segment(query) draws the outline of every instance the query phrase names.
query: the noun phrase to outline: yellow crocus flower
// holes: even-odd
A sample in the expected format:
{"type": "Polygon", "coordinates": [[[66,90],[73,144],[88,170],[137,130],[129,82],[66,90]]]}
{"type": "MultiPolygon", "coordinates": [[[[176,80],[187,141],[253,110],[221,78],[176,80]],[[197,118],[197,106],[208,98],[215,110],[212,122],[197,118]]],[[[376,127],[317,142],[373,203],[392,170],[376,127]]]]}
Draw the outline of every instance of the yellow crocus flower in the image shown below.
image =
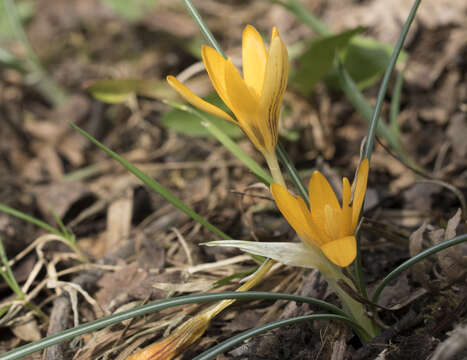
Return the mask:
{"type": "Polygon", "coordinates": [[[341,267],[345,267],[351,264],[356,256],[356,245],[355,232],[358,222],[366,191],[369,168],[368,159],[364,159],[361,163],[357,173],[353,197],[350,183],[347,178],[343,177],[342,200],[341,206],[332,188],[326,179],[319,171],[315,171],[309,183],[310,210],[306,205],[303,199],[290,194],[287,189],[278,184],[271,184],[271,191],[279,209],[289,223],[303,240],[314,248],[319,248],[329,260],[341,267]]]}
{"type": "Polygon", "coordinates": [[[283,95],[285,91],[288,78],[289,64],[287,49],[276,28],[273,28],[269,51],[267,51],[261,36],[253,26],[247,25],[243,31],[242,46],[243,78],[235,67],[230,59],[226,59],[214,49],[208,46],[202,46],[202,58],[211,81],[218,95],[235,116],[232,116],[219,108],[205,101],[196,95],[173,76],[168,76],[167,81],[184,99],[196,107],[211,114],[236,123],[250,139],[258,150],[267,155],[273,153],[277,143],[278,133],[278,123],[283,95]]]}

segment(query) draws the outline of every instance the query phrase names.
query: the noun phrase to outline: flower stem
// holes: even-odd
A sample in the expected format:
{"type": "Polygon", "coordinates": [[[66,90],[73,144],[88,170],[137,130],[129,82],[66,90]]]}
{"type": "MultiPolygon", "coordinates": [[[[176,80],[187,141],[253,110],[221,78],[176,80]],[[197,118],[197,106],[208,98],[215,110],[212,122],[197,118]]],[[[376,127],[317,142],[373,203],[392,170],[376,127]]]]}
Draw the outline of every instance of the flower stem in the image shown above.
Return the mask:
{"type": "Polygon", "coordinates": [[[362,342],[367,342],[378,334],[378,330],[374,323],[368,316],[364,305],[354,299],[339,285],[339,281],[344,281],[351,288],[355,289],[353,284],[342,272],[340,268],[338,268],[332,264],[328,264],[330,265],[319,269],[325,276],[328,283],[338,295],[344,307],[344,309],[365,331],[365,333],[357,332],[362,342]]]}
{"type": "Polygon", "coordinates": [[[277,157],[274,151],[270,152],[267,152],[263,153],[272,176],[275,182],[286,188],[285,182],[279,165],[277,157]]]}

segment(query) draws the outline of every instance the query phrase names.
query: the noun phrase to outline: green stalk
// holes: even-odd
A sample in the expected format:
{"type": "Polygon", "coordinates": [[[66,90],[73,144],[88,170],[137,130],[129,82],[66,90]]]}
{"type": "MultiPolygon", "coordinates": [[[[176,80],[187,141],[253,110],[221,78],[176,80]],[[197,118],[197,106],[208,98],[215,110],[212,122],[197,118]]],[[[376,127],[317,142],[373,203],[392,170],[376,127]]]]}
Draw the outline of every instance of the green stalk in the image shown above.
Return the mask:
{"type": "Polygon", "coordinates": [[[280,168],[276,154],[273,152],[269,153],[263,153],[264,158],[265,158],[270,171],[275,183],[277,183],[286,188],[286,185],[280,168]]]}
{"type": "MultiPolygon", "coordinates": [[[[212,294],[200,294],[177,297],[177,298],[155,301],[148,304],[118,313],[110,316],[95,320],[44,338],[40,340],[27,344],[5,353],[0,356],[0,360],[14,360],[19,359],[35,352],[71,339],[86,333],[92,332],[137,316],[141,316],[172,307],[189,304],[211,302],[228,299],[249,300],[285,300],[311,304],[332,312],[346,319],[352,324],[353,320],[349,319],[344,311],[333,305],[324,301],[316,299],[294,295],[278,293],[249,291],[247,292],[223,292],[212,294]]],[[[358,323],[353,325],[358,327],[358,323]]]]}
{"type": "MultiPolygon", "coordinates": [[[[415,0],[407,19],[401,32],[393,52],[379,89],[376,103],[372,113],[362,158],[366,158],[371,159],[371,155],[374,147],[374,141],[377,130],[381,132],[391,146],[401,155],[403,154],[399,141],[391,131],[379,121],[382,107],[390,78],[394,69],[399,55],[421,0],[415,0]]],[[[355,273],[358,286],[364,296],[367,296],[365,283],[363,277],[360,246],[358,241],[357,246],[357,257],[355,263],[355,273]]],[[[360,98],[359,104],[363,106],[366,112],[369,107],[365,105],[366,101],[357,88],[350,77],[340,65],[339,67],[339,74],[348,80],[344,84],[353,84],[354,89],[348,93],[348,97],[360,98]]]]}
{"type": "Polygon", "coordinates": [[[394,69],[399,55],[402,49],[405,40],[418,8],[422,0],[415,0],[410,12],[399,37],[384,75],[378,94],[377,99],[372,116],[371,118],[363,156],[369,159],[371,158],[371,154],[374,146],[374,139],[382,107],[390,78],[394,69]]]}
{"type": "Polygon", "coordinates": [[[413,265],[436,253],[448,248],[459,244],[463,242],[467,241],[467,234],[464,234],[443,242],[427,249],[414,256],[400,265],[392,271],[383,279],[375,290],[372,297],[372,302],[376,304],[378,303],[379,297],[384,288],[394,279],[398,277],[402,273],[413,265]]]}
{"type": "Polygon", "coordinates": [[[152,178],[144,172],[108,148],[82,129],[70,121],[69,125],[79,132],[89,140],[103,150],[109,155],[116,160],[129,171],[139,179],[152,190],[158,193],[166,200],[173,204],[177,208],[204,226],[212,232],[224,239],[230,239],[232,238],[218,228],[206,220],[189,207],[161,184],[152,178]]]}
{"type": "Polygon", "coordinates": [[[276,152],[279,158],[286,169],[288,173],[300,195],[305,201],[309,207],[309,197],[308,192],[305,185],[293,163],[290,159],[287,153],[284,148],[279,141],[276,147],[276,152]]]}
{"type": "Polygon", "coordinates": [[[356,235],[356,250],[357,252],[355,261],[354,265],[355,273],[355,277],[356,283],[360,292],[363,296],[363,297],[368,298],[368,294],[367,292],[366,285],[363,274],[363,269],[361,255],[361,246],[360,237],[358,233],[356,235]]]}
{"type": "Polygon", "coordinates": [[[296,324],[307,321],[316,320],[337,320],[347,322],[356,330],[364,331],[349,319],[346,317],[330,314],[317,314],[313,315],[305,315],[277,321],[266,324],[250,330],[248,330],[230,338],[208,350],[197,356],[192,360],[208,360],[213,359],[218,355],[238,345],[244,341],[252,337],[266,332],[279,327],[296,324]]]}
{"type": "Polygon", "coordinates": [[[4,279],[10,288],[16,295],[20,300],[24,300],[25,298],[24,294],[16,280],[12,271],[11,270],[3,245],[3,241],[0,236],[0,260],[3,265],[0,269],[0,274],[4,279]],[[2,267],[4,267],[5,271],[2,270],[2,267]]]}
{"type": "Polygon", "coordinates": [[[359,326],[364,329],[364,332],[356,331],[363,343],[367,342],[378,334],[376,329],[372,321],[368,316],[364,305],[351,297],[339,284],[341,282],[345,282],[350,288],[355,289],[354,285],[343,273],[341,269],[328,261],[328,265],[319,267],[320,272],[324,275],[329,285],[337,294],[342,303],[347,314],[350,315],[359,326]]]}
{"type": "Polygon", "coordinates": [[[227,58],[221,47],[219,45],[212,33],[191,1],[192,0],[184,0],[185,5],[188,11],[193,18],[195,22],[198,26],[206,41],[220,54],[225,58],[227,58]]]}
{"type": "Polygon", "coordinates": [[[43,229],[48,232],[49,232],[58,236],[63,236],[63,234],[59,231],[53,227],[46,223],[42,221],[24,213],[2,204],[0,204],[0,211],[1,211],[8,214],[31,223],[43,229]]]}
{"type": "Polygon", "coordinates": [[[48,232],[57,236],[61,238],[64,243],[68,244],[75,253],[80,257],[82,262],[89,262],[89,260],[79,247],[74,236],[69,232],[59,218],[54,214],[53,215],[63,232],[61,232],[48,224],[40,220],[22,212],[2,204],[0,204],[0,211],[16,217],[22,220],[24,220],[37,226],[48,232]]]}
{"type": "MultiPolygon", "coordinates": [[[[5,273],[0,266],[0,274],[4,279],[10,288],[16,295],[16,300],[25,301],[24,307],[36,313],[41,318],[46,321],[48,320],[48,316],[39,308],[34,304],[30,301],[26,300],[26,296],[19,285],[15,278],[10,266],[3,246],[3,242],[0,236],[0,261],[5,269],[5,273]]],[[[8,310],[9,306],[6,306],[0,310],[1,315],[8,310]]]]}

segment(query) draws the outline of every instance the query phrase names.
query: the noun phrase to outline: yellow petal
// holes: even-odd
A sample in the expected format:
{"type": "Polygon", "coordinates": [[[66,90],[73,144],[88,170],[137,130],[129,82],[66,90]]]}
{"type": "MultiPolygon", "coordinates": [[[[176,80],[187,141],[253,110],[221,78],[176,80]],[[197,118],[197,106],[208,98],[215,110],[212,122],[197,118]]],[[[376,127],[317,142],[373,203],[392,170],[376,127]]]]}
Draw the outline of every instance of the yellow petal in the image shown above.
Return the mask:
{"type": "Polygon", "coordinates": [[[327,243],[321,246],[321,249],[328,259],[332,261],[335,264],[341,267],[346,267],[351,264],[354,260],[356,256],[356,240],[354,236],[348,236],[327,243]]]}
{"type": "Polygon", "coordinates": [[[207,329],[210,323],[211,317],[208,313],[201,313],[186,321],[177,328],[168,336],[148,346],[129,357],[125,360],[169,360],[174,358],[181,353],[188,347],[199,339],[207,329]]]}
{"type": "Polygon", "coordinates": [[[328,204],[327,203],[324,207],[324,209],[325,223],[324,223],[327,234],[333,239],[338,239],[341,225],[339,215],[341,214],[336,214],[333,208],[328,204]]]}
{"type": "Polygon", "coordinates": [[[260,127],[258,119],[258,110],[259,102],[258,98],[254,92],[251,92],[230,59],[226,62],[225,77],[225,83],[228,97],[231,103],[231,109],[237,119],[239,124],[245,133],[260,151],[264,153],[266,143],[264,135],[260,127]]]}
{"type": "Polygon", "coordinates": [[[273,39],[274,40],[275,37],[279,37],[279,35],[278,31],[276,27],[273,27],[271,37],[271,44],[273,39]]]}
{"type": "Polygon", "coordinates": [[[227,62],[225,58],[214,49],[208,46],[203,45],[202,50],[202,57],[204,64],[209,76],[212,83],[215,89],[219,96],[226,105],[231,109],[232,109],[230,101],[227,94],[225,83],[225,70],[227,62]]]}
{"type": "Polygon", "coordinates": [[[228,59],[226,64],[225,73],[225,83],[228,97],[231,103],[231,110],[233,111],[237,118],[250,118],[254,116],[258,108],[258,97],[253,93],[249,89],[230,59],[228,59]]]}
{"type": "Polygon", "coordinates": [[[237,123],[231,116],[219,108],[207,102],[195,94],[173,76],[167,76],[167,80],[170,86],[175,90],[188,102],[194,106],[202,110],[211,114],[230,121],[237,123]]]}
{"type": "Polygon", "coordinates": [[[306,236],[308,231],[308,225],[304,214],[301,210],[300,205],[296,197],[289,193],[289,191],[279,184],[273,183],[270,187],[271,192],[278,207],[281,212],[285,218],[294,230],[301,236],[306,236]]]}
{"type": "Polygon", "coordinates": [[[289,65],[287,50],[280,37],[276,36],[272,40],[267,60],[263,86],[260,103],[260,117],[261,121],[260,128],[266,139],[266,147],[273,150],[277,143],[278,131],[278,124],[282,100],[286,87],[288,79],[289,65]]]}
{"type": "Polygon", "coordinates": [[[342,207],[342,222],[339,237],[344,237],[352,234],[351,226],[352,222],[352,208],[350,207],[351,195],[351,187],[348,179],[345,176],[343,179],[343,184],[342,207]]]}
{"type": "Polygon", "coordinates": [[[368,176],[369,170],[369,165],[368,160],[366,157],[360,164],[357,175],[352,207],[352,221],[351,228],[352,232],[354,232],[358,222],[359,216],[363,203],[365,196],[367,185],[368,176]]]}
{"type": "Polygon", "coordinates": [[[264,43],[261,36],[253,26],[247,25],[243,31],[242,50],[243,73],[246,84],[257,93],[258,97],[261,93],[263,86],[267,55],[264,43]]]}
{"type": "Polygon", "coordinates": [[[330,240],[327,235],[321,232],[320,228],[313,223],[311,214],[307,207],[305,201],[300,197],[298,197],[298,204],[300,207],[306,221],[307,227],[305,231],[308,236],[304,238],[310,245],[314,246],[314,244],[319,246],[330,240]],[[310,243],[310,239],[314,243],[310,243]]]}
{"type": "Polygon", "coordinates": [[[328,238],[332,236],[326,227],[326,220],[325,209],[326,205],[329,205],[333,211],[332,214],[335,219],[336,225],[337,227],[341,226],[341,214],[342,212],[340,206],[333,190],[328,182],[325,178],[319,171],[315,171],[312,176],[309,186],[310,208],[313,221],[317,226],[319,226],[322,232],[327,234],[328,238]]]}

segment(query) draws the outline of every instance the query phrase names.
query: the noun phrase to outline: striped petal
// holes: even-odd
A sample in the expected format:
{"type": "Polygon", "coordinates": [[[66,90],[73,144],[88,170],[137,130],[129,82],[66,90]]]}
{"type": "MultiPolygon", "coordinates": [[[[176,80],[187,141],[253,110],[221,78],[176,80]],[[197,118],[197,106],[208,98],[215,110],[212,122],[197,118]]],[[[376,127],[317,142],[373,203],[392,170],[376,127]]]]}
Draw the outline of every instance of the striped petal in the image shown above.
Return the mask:
{"type": "Polygon", "coordinates": [[[266,148],[266,140],[261,128],[258,119],[258,98],[254,92],[251,92],[230,59],[227,62],[225,72],[225,81],[228,97],[231,103],[231,109],[243,130],[258,149],[262,152],[264,152],[266,148]]]}
{"type": "Polygon", "coordinates": [[[354,260],[356,256],[356,240],[354,236],[349,236],[337,239],[327,243],[321,246],[321,249],[327,258],[337,265],[341,267],[346,267],[351,264],[354,260]]]}
{"type": "Polygon", "coordinates": [[[353,200],[352,209],[352,218],[351,229],[353,233],[356,228],[358,221],[360,213],[364,200],[367,187],[367,183],[369,170],[369,166],[368,159],[366,158],[361,161],[357,174],[355,189],[353,200]]]}
{"type": "Polygon", "coordinates": [[[195,94],[188,88],[179,81],[173,76],[167,76],[167,81],[172,88],[176,91],[188,102],[194,106],[202,110],[211,114],[232,122],[237,123],[231,116],[219,108],[207,102],[195,94]]]}
{"type": "Polygon", "coordinates": [[[267,148],[274,149],[277,142],[278,132],[278,124],[282,100],[287,84],[289,69],[289,63],[287,50],[281,38],[277,35],[273,39],[271,43],[267,60],[263,87],[260,102],[260,115],[263,120],[260,125],[262,133],[267,135],[267,148]]]}
{"type": "Polygon", "coordinates": [[[248,24],[243,31],[242,44],[242,58],[244,79],[247,85],[259,96],[263,88],[264,76],[266,65],[267,54],[264,43],[261,36],[255,28],[248,24]]]}
{"type": "Polygon", "coordinates": [[[225,82],[227,95],[231,103],[231,110],[233,111],[237,118],[242,118],[244,119],[253,117],[257,113],[258,103],[258,98],[256,94],[252,93],[242,78],[230,59],[228,58],[225,69],[225,82]]]}
{"type": "Polygon", "coordinates": [[[324,176],[319,171],[315,171],[312,176],[309,186],[310,209],[313,222],[320,228],[322,232],[327,234],[328,237],[332,237],[327,228],[327,218],[325,212],[326,205],[330,206],[333,212],[327,214],[329,215],[335,216],[336,226],[340,226],[341,222],[341,209],[334,192],[332,188],[324,176]]]}
{"type": "Polygon", "coordinates": [[[342,211],[342,222],[339,236],[344,237],[352,234],[351,223],[352,225],[352,209],[350,205],[351,197],[351,187],[348,179],[345,177],[343,178],[342,211]]]}
{"type": "Polygon", "coordinates": [[[203,45],[202,50],[202,58],[210,79],[215,89],[219,96],[226,105],[231,109],[231,104],[227,94],[225,82],[225,72],[227,61],[225,58],[214,49],[208,46],[203,45]]]}
{"type": "Polygon", "coordinates": [[[320,246],[330,239],[327,235],[321,231],[320,227],[313,223],[311,214],[307,207],[305,201],[300,197],[298,197],[298,203],[302,212],[304,215],[306,221],[307,229],[306,231],[308,235],[304,238],[309,244],[313,246],[317,245],[320,246]],[[313,243],[309,242],[312,241],[313,243]]]}

